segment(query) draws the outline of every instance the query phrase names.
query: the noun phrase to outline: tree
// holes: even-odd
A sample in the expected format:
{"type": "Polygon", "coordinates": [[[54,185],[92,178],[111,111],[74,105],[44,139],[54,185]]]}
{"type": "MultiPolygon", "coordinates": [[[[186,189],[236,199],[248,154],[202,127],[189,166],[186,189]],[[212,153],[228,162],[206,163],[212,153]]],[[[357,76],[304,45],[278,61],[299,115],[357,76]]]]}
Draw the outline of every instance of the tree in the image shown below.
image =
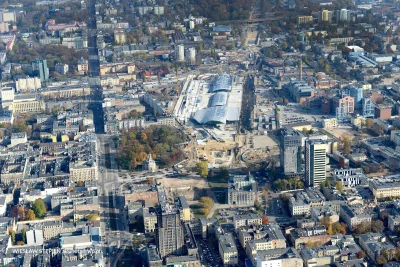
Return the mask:
{"type": "Polygon", "coordinates": [[[342,192],[344,189],[343,183],[341,181],[339,181],[337,182],[336,183],[335,187],[338,191],[342,192]]]}
{"type": "Polygon", "coordinates": [[[27,243],[26,233],[26,229],[24,228],[21,230],[22,240],[24,243],[27,243]]]}
{"type": "Polygon", "coordinates": [[[265,215],[263,215],[262,218],[262,223],[263,225],[268,224],[269,224],[269,218],[265,215]]]}
{"type": "Polygon", "coordinates": [[[32,210],[34,211],[36,217],[40,218],[44,217],[47,211],[47,209],[43,199],[39,198],[40,199],[35,200],[32,206],[32,210]]]}
{"type": "Polygon", "coordinates": [[[13,123],[12,128],[12,130],[14,133],[27,132],[28,127],[25,120],[23,119],[18,119],[13,123]]]}
{"type": "Polygon", "coordinates": [[[358,259],[362,259],[366,257],[367,256],[365,252],[363,250],[359,250],[361,251],[357,252],[357,257],[358,259]]]}
{"type": "Polygon", "coordinates": [[[332,224],[332,233],[335,234],[341,234],[346,235],[347,231],[347,225],[345,223],[341,223],[337,222],[332,224]]]}
{"type": "Polygon", "coordinates": [[[351,151],[351,140],[350,136],[344,136],[342,141],[343,147],[343,151],[345,154],[349,154],[351,151]]]}
{"type": "Polygon", "coordinates": [[[371,118],[367,118],[365,124],[367,129],[370,129],[372,127],[373,123],[373,119],[371,118]]]}
{"type": "Polygon", "coordinates": [[[90,221],[99,221],[100,219],[99,215],[95,214],[88,214],[86,217],[87,220],[90,221]]]}
{"type": "Polygon", "coordinates": [[[25,220],[35,220],[36,218],[36,216],[33,210],[31,209],[29,209],[26,213],[25,220]]]}
{"type": "Polygon", "coordinates": [[[11,231],[10,229],[9,234],[11,238],[12,244],[15,244],[15,233],[12,229],[11,231]]]}
{"type": "Polygon", "coordinates": [[[201,161],[197,163],[195,167],[196,172],[203,178],[206,178],[208,175],[208,163],[205,161],[201,161]]]}
{"type": "Polygon", "coordinates": [[[87,131],[87,127],[84,125],[80,125],[79,128],[79,132],[86,132],[87,131]]]}
{"type": "Polygon", "coordinates": [[[376,233],[378,233],[383,232],[384,228],[384,225],[382,221],[380,220],[373,220],[371,223],[371,230],[376,233]]]}
{"type": "Polygon", "coordinates": [[[377,257],[376,263],[380,265],[382,265],[386,263],[387,263],[387,261],[385,257],[381,255],[377,257]]]}
{"type": "Polygon", "coordinates": [[[214,201],[209,197],[201,197],[200,202],[200,204],[204,210],[205,209],[211,210],[214,205],[214,201]]]}
{"type": "Polygon", "coordinates": [[[18,216],[20,220],[24,220],[26,216],[26,211],[25,207],[21,206],[19,206],[17,212],[18,212],[18,216]]]}
{"type": "Polygon", "coordinates": [[[324,67],[324,72],[327,74],[331,73],[330,72],[331,67],[330,66],[327,62],[324,67]]]}
{"type": "Polygon", "coordinates": [[[354,228],[354,232],[358,234],[363,234],[371,231],[371,223],[366,221],[363,222],[355,226],[357,227],[354,228]]]}

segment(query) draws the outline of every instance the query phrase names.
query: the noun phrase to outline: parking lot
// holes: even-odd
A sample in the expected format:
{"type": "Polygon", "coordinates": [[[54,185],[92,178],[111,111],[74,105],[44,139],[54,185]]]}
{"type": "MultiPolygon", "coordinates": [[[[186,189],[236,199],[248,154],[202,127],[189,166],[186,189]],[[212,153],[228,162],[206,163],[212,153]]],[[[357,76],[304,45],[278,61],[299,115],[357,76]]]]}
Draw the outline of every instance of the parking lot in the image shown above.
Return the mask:
{"type": "Polygon", "coordinates": [[[200,258],[202,265],[210,267],[212,267],[223,266],[222,261],[218,251],[218,248],[213,245],[209,240],[207,241],[202,239],[198,239],[197,242],[200,254],[200,258]]]}

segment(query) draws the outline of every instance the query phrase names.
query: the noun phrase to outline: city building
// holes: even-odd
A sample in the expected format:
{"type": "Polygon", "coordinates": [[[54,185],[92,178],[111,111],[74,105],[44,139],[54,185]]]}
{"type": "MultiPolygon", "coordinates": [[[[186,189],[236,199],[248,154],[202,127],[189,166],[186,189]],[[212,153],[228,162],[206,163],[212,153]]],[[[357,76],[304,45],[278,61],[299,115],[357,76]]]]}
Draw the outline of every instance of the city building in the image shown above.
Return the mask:
{"type": "Polygon", "coordinates": [[[154,208],[152,208],[144,207],[142,211],[143,220],[144,228],[145,233],[148,233],[155,232],[156,228],[157,220],[157,216],[155,212],[154,208]]]}
{"type": "Polygon", "coordinates": [[[10,10],[6,9],[2,9],[1,11],[0,9],[0,22],[9,22],[11,23],[16,22],[17,17],[15,11],[10,10]]]}
{"type": "Polygon", "coordinates": [[[10,24],[6,22],[0,22],[0,33],[7,33],[9,32],[9,28],[10,24]]]}
{"type": "Polygon", "coordinates": [[[290,96],[297,102],[300,103],[304,102],[308,99],[306,98],[310,98],[314,97],[315,91],[316,89],[312,86],[303,81],[295,80],[291,80],[289,84],[285,85],[285,87],[288,91],[290,96]]]}
{"type": "Polygon", "coordinates": [[[41,112],[45,110],[45,105],[43,101],[39,99],[34,95],[29,95],[25,94],[23,95],[16,95],[13,102],[12,103],[8,108],[8,109],[13,111],[13,113],[18,113],[37,112],[41,112]]]}
{"type": "Polygon", "coordinates": [[[175,51],[176,59],[177,61],[182,62],[185,60],[185,49],[183,44],[182,44],[175,46],[175,51]]]}
{"type": "Polygon", "coordinates": [[[77,69],[79,74],[83,75],[87,73],[88,73],[88,61],[83,58],[82,57],[79,61],[78,59],[77,69]]]}
{"type": "Polygon", "coordinates": [[[334,181],[338,182],[338,181],[342,182],[343,185],[347,187],[354,187],[361,184],[364,185],[368,184],[367,183],[367,178],[365,174],[363,172],[361,168],[356,168],[358,169],[340,169],[334,170],[333,177],[334,177],[334,181]]]}
{"type": "Polygon", "coordinates": [[[354,107],[357,108],[361,108],[362,104],[362,101],[364,97],[364,89],[360,86],[358,86],[354,85],[349,88],[349,95],[354,98],[354,107]]]}
{"type": "Polygon", "coordinates": [[[301,173],[302,153],[302,139],[303,135],[299,131],[293,130],[289,128],[284,128],[281,133],[281,148],[282,152],[280,157],[281,165],[285,174],[292,174],[301,173]]]}
{"type": "Polygon", "coordinates": [[[16,88],[17,92],[24,92],[37,91],[37,90],[42,88],[40,78],[36,77],[27,77],[25,78],[19,78],[16,82],[16,88]]]}
{"type": "Polygon", "coordinates": [[[322,245],[328,244],[331,240],[331,236],[326,233],[326,227],[323,225],[320,225],[309,228],[296,228],[290,231],[289,235],[289,239],[294,248],[298,249],[303,247],[308,243],[315,243],[317,242],[322,245]]]}
{"type": "Polygon", "coordinates": [[[388,227],[392,232],[396,232],[399,229],[400,225],[400,214],[396,213],[397,214],[389,214],[388,219],[388,227]]]}
{"type": "Polygon", "coordinates": [[[6,215],[7,207],[7,197],[4,195],[0,195],[0,218],[5,216],[6,215]]]}
{"type": "Polygon", "coordinates": [[[388,251],[395,248],[393,244],[386,240],[386,236],[382,233],[367,233],[365,234],[361,234],[359,237],[359,243],[361,247],[372,260],[376,262],[377,258],[379,257],[382,250],[384,250],[388,251]]]}
{"type": "Polygon", "coordinates": [[[126,34],[124,29],[115,29],[114,32],[114,39],[116,44],[123,45],[126,43],[126,34]]]}
{"type": "Polygon", "coordinates": [[[365,118],[374,118],[375,116],[375,105],[373,101],[369,98],[364,98],[362,101],[362,116],[365,118]]]}
{"type": "Polygon", "coordinates": [[[34,75],[39,77],[42,82],[45,81],[47,81],[49,78],[49,70],[47,66],[47,60],[45,59],[37,59],[33,61],[32,62],[32,67],[33,73],[34,75]]]}
{"type": "Polygon", "coordinates": [[[187,202],[187,200],[185,196],[178,196],[175,200],[175,208],[179,210],[180,212],[181,217],[181,221],[186,222],[190,221],[191,219],[191,211],[189,206],[187,202]]]}
{"type": "Polygon", "coordinates": [[[386,120],[386,119],[390,119],[392,115],[392,110],[393,106],[391,105],[381,104],[379,105],[375,105],[375,118],[380,118],[386,120]]]}
{"type": "Polygon", "coordinates": [[[179,256],[184,254],[184,237],[183,228],[181,222],[179,210],[176,209],[167,202],[168,201],[164,190],[159,190],[158,193],[159,204],[156,208],[157,219],[156,230],[156,242],[158,250],[162,258],[173,255],[179,256]]]}
{"type": "Polygon", "coordinates": [[[195,65],[196,63],[196,48],[192,47],[188,49],[188,52],[189,60],[188,60],[191,65],[195,65]]]}
{"type": "Polygon", "coordinates": [[[336,97],[332,98],[332,107],[335,113],[335,115],[338,121],[341,122],[345,121],[349,121],[352,113],[354,113],[354,98],[350,96],[345,96],[341,97],[336,97]]]}
{"type": "Polygon", "coordinates": [[[338,119],[336,118],[331,118],[329,119],[323,119],[322,124],[324,129],[328,129],[337,128],[339,125],[338,119]]]}
{"type": "Polygon", "coordinates": [[[237,266],[238,264],[238,253],[232,233],[217,233],[218,245],[219,253],[223,262],[224,266],[237,266]]]}
{"type": "Polygon", "coordinates": [[[230,175],[228,183],[228,204],[241,205],[246,205],[253,206],[255,201],[258,199],[258,193],[257,184],[250,172],[248,175],[230,175]]]}
{"type": "Polygon", "coordinates": [[[313,17],[311,16],[299,16],[297,20],[298,24],[304,24],[308,23],[313,22],[313,17]]]}
{"type": "Polygon", "coordinates": [[[146,160],[143,163],[143,170],[151,172],[155,172],[157,170],[157,166],[155,161],[152,158],[151,154],[150,152],[147,156],[146,160]]]}
{"type": "Polygon", "coordinates": [[[296,197],[291,197],[289,201],[289,210],[291,215],[294,216],[302,216],[309,215],[310,213],[311,207],[317,207],[324,206],[325,204],[325,198],[323,194],[318,190],[313,188],[307,188],[306,190],[298,192],[295,196],[296,197]]]}
{"type": "Polygon", "coordinates": [[[332,23],[332,20],[333,12],[328,10],[323,10],[319,11],[319,22],[325,22],[332,23]]]}
{"type": "Polygon", "coordinates": [[[278,267],[278,266],[282,267],[286,266],[295,267],[303,267],[303,261],[300,255],[296,249],[292,248],[281,248],[279,249],[265,250],[257,251],[256,263],[257,264],[253,266],[262,267],[278,267]]]}
{"type": "Polygon", "coordinates": [[[374,197],[378,199],[393,197],[399,197],[400,195],[400,182],[397,181],[395,182],[391,180],[385,181],[375,180],[371,180],[373,181],[369,181],[369,188],[372,192],[374,197]]]}
{"type": "Polygon", "coordinates": [[[377,219],[377,214],[372,209],[361,204],[356,204],[358,205],[342,205],[340,208],[340,218],[345,222],[348,227],[352,230],[358,225],[365,222],[369,223],[373,220],[377,219]]]}
{"type": "Polygon", "coordinates": [[[69,69],[69,66],[67,64],[57,63],[55,66],[55,71],[59,73],[60,75],[64,75],[68,73],[69,69]]]}
{"type": "Polygon", "coordinates": [[[272,225],[271,224],[267,225],[253,226],[247,227],[243,227],[239,229],[239,240],[243,248],[245,248],[247,256],[254,262],[256,259],[256,255],[257,251],[262,250],[267,250],[281,248],[286,248],[286,240],[282,233],[282,232],[278,225],[272,225]]]}
{"type": "MultiPolygon", "coordinates": [[[[285,237],[283,235],[281,230],[277,224],[268,224],[266,225],[253,225],[240,227],[238,230],[238,235],[240,243],[243,248],[246,248],[246,245],[252,241],[262,240],[264,242],[268,242],[271,244],[267,244],[265,249],[271,249],[275,248],[286,247],[285,237]],[[277,245],[279,247],[273,247],[277,245]]],[[[255,250],[262,250],[264,249],[258,248],[255,250]]],[[[257,247],[256,243],[252,243],[257,247]]]]}
{"type": "Polygon", "coordinates": [[[356,116],[351,118],[351,124],[356,127],[359,128],[364,127],[366,123],[366,118],[358,114],[356,116]]]}
{"type": "Polygon", "coordinates": [[[235,229],[237,229],[241,227],[254,225],[261,225],[262,223],[262,219],[260,215],[259,214],[255,214],[251,213],[250,214],[244,215],[237,215],[233,216],[233,224],[235,229]]]}
{"type": "Polygon", "coordinates": [[[336,16],[337,20],[337,22],[342,21],[350,21],[350,19],[351,11],[346,9],[340,9],[342,10],[337,10],[336,16]]]}
{"type": "Polygon", "coordinates": [[[308,185],[312,187],[317,187],[326,180],[326,167],[327,159],[326,155],[327,147],[327,142],[323,140],[307,140],[305,143],[305,180],[308,185]]]}

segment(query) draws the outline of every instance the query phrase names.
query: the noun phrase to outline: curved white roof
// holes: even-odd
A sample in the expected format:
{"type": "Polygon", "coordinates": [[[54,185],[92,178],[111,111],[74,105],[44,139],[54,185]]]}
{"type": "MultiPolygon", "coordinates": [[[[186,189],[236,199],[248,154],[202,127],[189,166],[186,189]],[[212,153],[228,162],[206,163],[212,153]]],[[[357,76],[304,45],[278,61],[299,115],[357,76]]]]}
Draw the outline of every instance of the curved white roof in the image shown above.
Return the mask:
{"type": "Polygon", "coordinates": [[[226,106],[228,97],[228,93],[226,92],[218,92],[213,96],[211,106],[226,106]]]}
{"type": "Polygon", "coordinates": [[[226,73],[222,73],[216,77],[213,88],[213,92],[224,91],[231,91],[232,83],[232,76],[226,73]]]}
{"type": "Polygon", "coordinates": [[[194,114],[193,119],[197,121],[197,122],[201,124],[210,123],[221,123],[225,124],[228,121],[235,121],[239,120],[239,108],[229,108],[225,106],[216,106],[208,108],[200,110],[199,110],[194,114]]]}

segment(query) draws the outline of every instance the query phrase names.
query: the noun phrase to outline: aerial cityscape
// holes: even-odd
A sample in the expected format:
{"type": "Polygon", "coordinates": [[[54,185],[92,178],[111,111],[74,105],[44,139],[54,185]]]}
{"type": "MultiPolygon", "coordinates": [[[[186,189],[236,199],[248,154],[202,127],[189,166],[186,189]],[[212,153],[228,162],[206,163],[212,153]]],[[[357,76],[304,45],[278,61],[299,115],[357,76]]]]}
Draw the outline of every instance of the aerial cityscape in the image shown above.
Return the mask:
{"type": "Polygon", "coordinates": [[[400,2],[391,0],[81,0],[0,0],[0,267],[300,267],[400,267],[400,2]]]}

